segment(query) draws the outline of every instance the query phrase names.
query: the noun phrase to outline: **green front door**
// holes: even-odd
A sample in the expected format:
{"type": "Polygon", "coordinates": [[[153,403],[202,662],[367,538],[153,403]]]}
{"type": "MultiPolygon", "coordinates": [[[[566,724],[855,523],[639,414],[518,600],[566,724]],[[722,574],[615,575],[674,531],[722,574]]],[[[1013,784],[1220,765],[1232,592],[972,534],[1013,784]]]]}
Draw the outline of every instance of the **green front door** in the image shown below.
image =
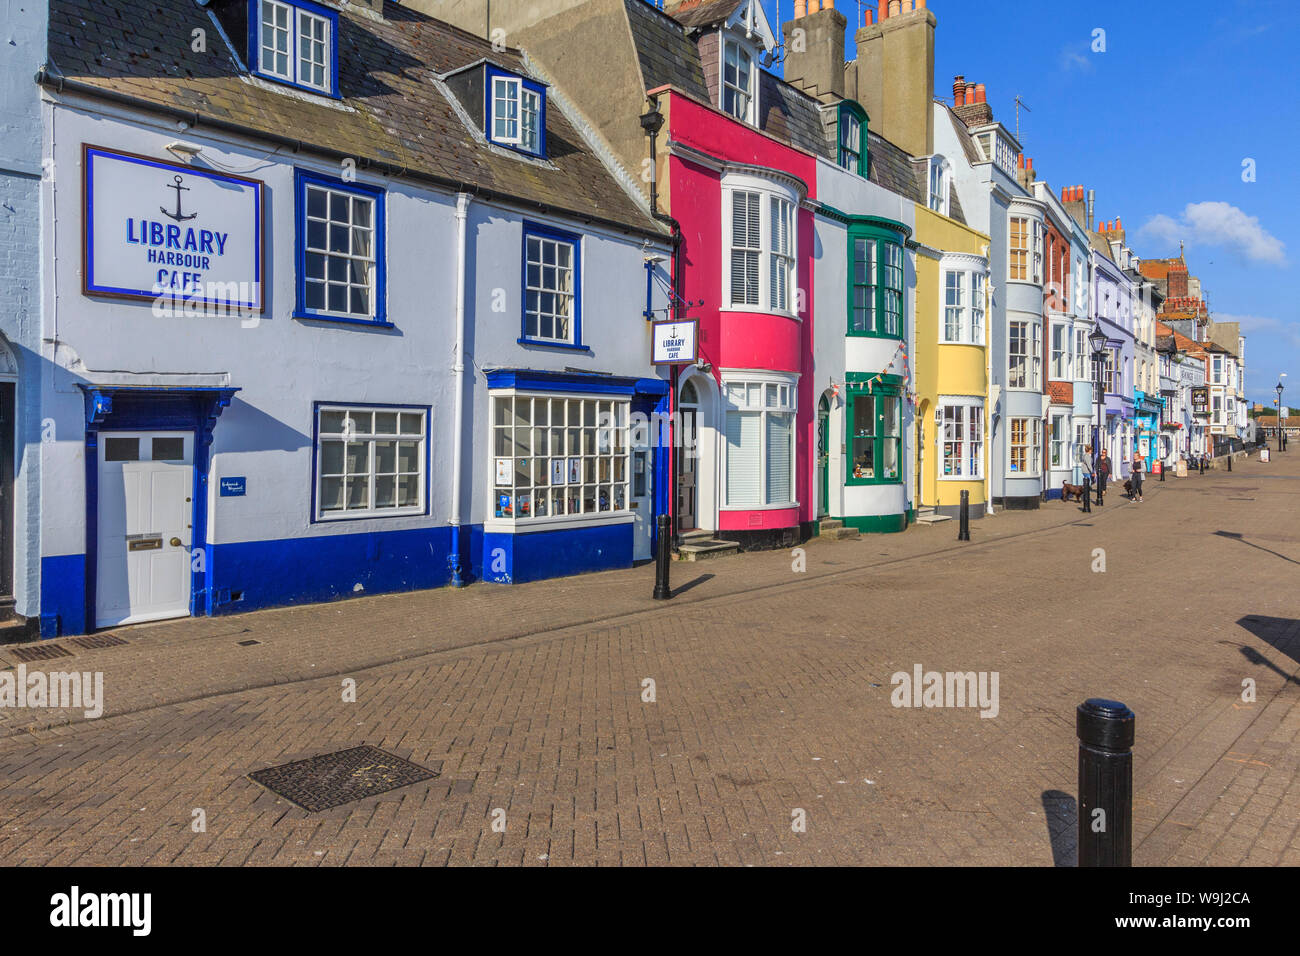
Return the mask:
{"type": "Polygon", "coordinates": [[[817,427],[817,469],[818,495],[817,514],[819,518],[829,514],[829,406],[827,399],[823,396],[819,403],[817,427]]]}

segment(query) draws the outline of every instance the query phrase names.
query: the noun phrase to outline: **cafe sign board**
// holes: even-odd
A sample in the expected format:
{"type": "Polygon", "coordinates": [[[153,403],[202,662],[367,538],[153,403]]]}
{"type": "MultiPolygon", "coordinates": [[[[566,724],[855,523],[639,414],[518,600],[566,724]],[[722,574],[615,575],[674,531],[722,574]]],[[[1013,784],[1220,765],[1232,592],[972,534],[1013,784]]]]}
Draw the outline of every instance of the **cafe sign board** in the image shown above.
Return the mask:
{"type": "Polygon", "coordinates": [[[257,180],[88,145],[83,147],[83,290],[87,295],[158,301],[163,296],[191,305],[262,312],[264,263],[263,236],[264,183],[257,180]]]}
{"type": "Polygon", "coordinates": [[[665,365],[692,364],[698,360],[698,319],[664,321],[652,323],[653,348],[652,353],[652,365],[665,365]]]}

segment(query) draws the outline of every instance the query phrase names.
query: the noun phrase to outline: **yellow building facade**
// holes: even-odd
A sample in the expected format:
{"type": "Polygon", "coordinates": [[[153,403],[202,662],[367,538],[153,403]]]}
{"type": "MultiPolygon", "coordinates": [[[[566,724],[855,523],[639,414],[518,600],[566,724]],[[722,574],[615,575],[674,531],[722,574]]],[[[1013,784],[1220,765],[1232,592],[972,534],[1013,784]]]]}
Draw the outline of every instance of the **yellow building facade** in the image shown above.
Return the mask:
{"type": "Polygon", "coordinates": [[[918,512],[957,516],[963,489],[969,492],[972,519],[985,514],[988,494],[990,344],[989,315],[989,237],[919,204],[915,212],[916,272],[916,350],[914,371],[916,395],[915,487],[919,490],[918,512]]]}

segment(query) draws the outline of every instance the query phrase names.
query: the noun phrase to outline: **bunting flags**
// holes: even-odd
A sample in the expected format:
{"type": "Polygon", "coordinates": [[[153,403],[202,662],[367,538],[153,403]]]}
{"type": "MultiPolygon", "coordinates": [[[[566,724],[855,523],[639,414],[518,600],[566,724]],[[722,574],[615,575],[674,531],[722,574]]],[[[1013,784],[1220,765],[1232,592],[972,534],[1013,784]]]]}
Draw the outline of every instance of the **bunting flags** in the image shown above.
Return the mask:
{"type": "Polygon", "coordinates": [[[910,365],[904,342],[900,341],[894,354],[886,364],[884,369],[857,387],[865,387],[868,393],[872,393],[874,385],[882,380],[901,356],[903,368],[903,379],[904,393],[910,405],[915,405],[915,395],[908,387],[910,383],[910,365]]]}

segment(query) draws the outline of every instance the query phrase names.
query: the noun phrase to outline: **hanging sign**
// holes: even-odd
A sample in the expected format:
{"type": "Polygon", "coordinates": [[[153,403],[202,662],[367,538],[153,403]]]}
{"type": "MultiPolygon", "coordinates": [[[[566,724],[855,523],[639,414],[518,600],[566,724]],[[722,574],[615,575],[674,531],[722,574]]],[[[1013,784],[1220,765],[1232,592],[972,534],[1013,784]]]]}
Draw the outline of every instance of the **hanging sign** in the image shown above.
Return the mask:
{"type": "Polygon", "coordinates": [[[178,307],[189,306],[188,314],[218,314],[221,309],[260,313],[263,309],[263,223],[264,183],[256,180],[87,145],[83,148],[83,292],[88,295],[171,301],[178,307]]]}
{"type": "Polygon", "coordinates": [[[698,319],[656,322],[652,323],[653,350],[652,355],[652,365],[694,364],[698,359],[698,319]]]}
{"type": "Polygon", "coordinates": [[[1200,386],[1191,388],[1191,401],[1194,412],[1203,414],[1208,412],[1209,402],[1209,389],[1205,386],[1200,386]]]}

